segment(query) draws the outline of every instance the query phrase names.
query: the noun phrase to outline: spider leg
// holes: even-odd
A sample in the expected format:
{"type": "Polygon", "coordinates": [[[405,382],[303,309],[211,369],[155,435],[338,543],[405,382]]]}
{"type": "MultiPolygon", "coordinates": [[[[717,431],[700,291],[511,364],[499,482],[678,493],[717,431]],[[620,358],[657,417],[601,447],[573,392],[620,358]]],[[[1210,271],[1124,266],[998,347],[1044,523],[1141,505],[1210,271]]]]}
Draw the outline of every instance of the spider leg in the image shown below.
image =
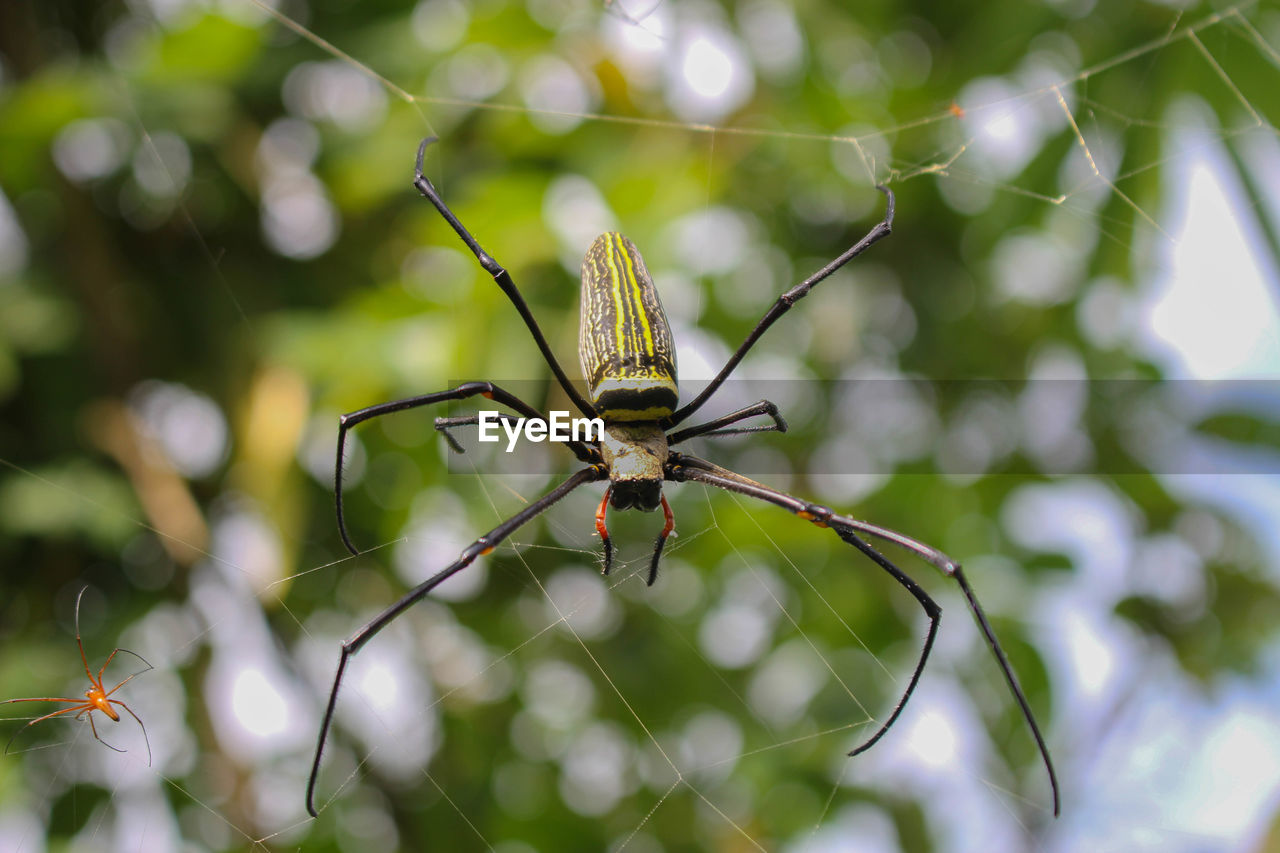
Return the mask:
{"type": "Polygon", "coordinates": [[[775,404],[767,400],[762,400],[754,404],[716,419],[675,432],[667,437],[668,447],[697,436],[716,436],[774,431],[785,433],[789,427],[775,404]],[[768,415],[774,422],[770,425],[724,429],[733,424],[757,415],[768,415]]]}
{"type": "Polygon", "coordinates": [[[646,582],[648,586],[653,586],[657,577],[661,555],[667,540],[674,529],[674,515],[664,494],[661,498],[661,505],[664,515],[664,526],[656,539],[649,572],[646,582]]]}
{"type": "Polygon", "coordinates": [[[130,714],[138,723],[144,736],[144,742],[146,745],[148,753],[148,766],[152,765],[152,753],[145,725],[135,712],[123,702],[119,700],[110,700],[112,704],[118,705],[130,714]]]}
{"type": "Polygon", "coordinates": [[[99,689],[103,689],[102,681],[103,675],[107,667],[114,658],[117,653],[121,650],[117,647],[107,657],[99,671],[96,681],[91,676],[90,679],[99,689]]]}
{"type": "Polygon", "coordinates": [[[307,811],[314,817],[318,815],[314,803],[314,793],[324,746],[334,717],[339,690],[345,669],[351,657],[383,629],[405,611],[424,598],[437,586],[471,564],[478,557],[488,554],[518,529],[581,486],[607,477],[607,470],[602,466],[593,466],[578,471],[558,486],[480,537],[462,551],[458,559],[407,593],[368,623],[343,643],[337,670],[324,714],[306,794],[307,811]]]}
{"type": "Polygon", "coordinates": [[[698,409],[711,397],[770,326],[816,286],[854,258],[891,233],[894,214],[894,195],[886,186],[876,186],[887,198],[886,216],[855,244],[835,259],[799,284],[784,292],[766,312],[717,375],[693,400],[663,421],[663,427],[668,428],[681,422],[698,409]]]}
{"type": "MultiPolygon", "coordinates": [[[[335,469],[335,490],[336,512],[340,535],[344,544],[353,555],[360,553],[351,541],[345,523],[342,480],[347,432],[360,423],[384,415],[447,401],[482,396],[502,404],[528,417],[541,418],[541,413],[537,409],[491,382],[468,382],[448,390],[379,404],[340,416],[335,469]]],[[[594,464],[599,461],[598,453],[580,442],[568,441],[564,444],[584,463],[594,464]]]]}
{"type": "Polygon", "coordinates": [[[44,715],[28,722],[11,736],[6,745],[4,753],[8,754],[12,744],[19,734],[38,723],[64,714],[86,710],[86,706],[91,707],[81,699],[57,698],[32,698],[30,699],[20,699],[6,700],[3,704],[26,701],[49,701],[72,702],[78,703],[73,707],[67,708],[44,715]]]}
{"type": "Polygon", "coordinates": [[[123,753],[128,751],[114,746],[101,738],[97,732],[92,713],[94,709],[91,707],[84,710],[88,717],[88,721],[90,725],[93,736],[98,742],[110,749],[119,753],[123,753]]]}
{"type": "Polygon", "coordinates": [[[26,697],[24,698],[17,698],[0,701],[0,704],[8,704],[22,702],[70,702],[85,705],[85,698],[54,697],[26,697]]]}
{"type": "Polygon", "coordinates": [[[814,505],[750,480],[720,467],[685,455],[680,461],[690,466],[678,469],[678,476],[685,480],[700,482],[770,502],[789,510],[802,518],[824,527],[831,527],[842,540],[855,547],[889,574],[918,600],[930,622],[920,656],[905,691],[890,715],[877,731],[862,744],[850,752],[850,756],[858,755],[878,742],[897,720],[915,689],[931,651],[940,622],[941,609],[927,592],[904,572],[845,526],[840,524],[841,519],[826,508],[814,505]]]}
{"type": "Polygon", "coordinates": [[[462,240],[512,303],[524,321],[541,353],[563,390],[579,410],[588,417],[596,417],[596,411],[572,384],[557,360],[530,309],[507,271],[494,259],[484,251],[476,240],[445,203],[433,185],[423,172],[423,160],[426,147],[437,140],[434,136],[423,140],[418,150],[413,185],[436,209],[462,240]]]}
{"type": "MultiPolygon", "coordinates": [[[[674,529],[674,517],[669,504],[663,495],[660,504],[664,514],[664,526],[657,537],[646,582],[646,586],[651,586],[656,582],[660,560],[666,541],[674,529]]],[[[608,576],[611,570],[613,548],[606,524],[606,514],[609,503],[611,487],[607,487],[595,515],[596,530],[602,541],[603,558],[604,562],[602,574],[608,576]]]]}
{"type": "Polygon", "coordinates": [[[85,586],[78,593],[75,610],[76,637],[87,677],[94,686],[103,691],[105,696],[109,696],[137,675],[155,668],[144,658],[130,650],[118,647],[113,650],[104,662],[95,680],[88,666],[80,633],[79,622],[79,616],[81,600],[89,586],[85,586]],[[133,656],[146,665],[145,669],[131,675],[107,692],[103,686],[102,679],[106,669],[119,651],[133,656]]]}
{"type": "Polygon", "coordinates": [[[897,720],[918,683],[937,633],[941,610],[929,595],[910,577],[861,538],[859,532],[900,545],[919,555],[957,581],[1037,744],[1050,781],[1055,817],[1060,812],[1060,795],[1057,779],[1048,748],[1017,678],[986,616],[958,564],[940,551],[896,532],[835,514],[827,507],[807,502],[695,457],[673,453],[667,465],[667,479],[679,482],[690,481],[699,482],[775,504],[820,527],[829,527],[845,542],[855,547],[889,574],[915,597],[930,618],[930,626],[918,661],[906,689],[887,721],[865,742],[850,753],[853,757],[874,745],[897,720]]]}
{"type": "Polygon", "coordinates": [[[611,539],[608,532],[606,521],[606,514],[612,486],[606,488],[595,515],[595,524],[596,530],[602,541],[603,561],[602,574],[606,576],[610,574],[613,548],[611,539]]]}
{"type": "MultiPolygon", "coordinates": [[[[104,697],[109,697],[134,678],[138,676],[154,669],[154,666],[149,663],[145,658],[127,649],[121,648],[117,648],[112,653],[112,658],[118,652],[123,652],[139,659],[142,663],[146,665],[146,669],[133,673],[108,691],[104,691],[104,697]]],[[[102,673],[100,671],[98,686],[102,689],[101,678],[102,673]]],[[[111,658],[107,658],[109,663],[111,658]]],[[[105,663],[103,668],[105,671],[105,663]]]]}
{"type": "Polygon", "coordinates": [[[989,649],[996,660],[1003,676],[1029,727],[1044,761],[1053,791],[1055,817],[1059,812],[1059,794],[1056,776],[1045,740],[1035,720],[1028,701],[1012,667],[960,564],[939,550],[908,536],[884,527],[850,518],[841,518],[841,523],[852,530],[896,545],[913,553],[936,568],[944,575],[956,581],[989,649]]]}
{"type": "MultiPolygon", "coordinates": [[[[452,430],[464,426],[479,424],[479,414],[451,417],[436,417],[433,427],[442,434],[452,450],[457,453],[461,454],[465,452],[461,445],[452,434],[452,430]]],[[[509,414],[498,412],[498,418],[502,423],[519,420],[509,414]]]]}
{"type": "MultiPolygon", "coordinates": [[[[74,620],[76,631],[76,637],[84,668],[86,673],[86,676],[92,683],[93,679],[88,663],[81,637],[79,622],[80,609],[83,596],[89,586],[84,586],[80,591],[77,596],[75,608],[74,620]]],[[[99,674],[99,683],[101,679],[101,671],[99,674]]]]}

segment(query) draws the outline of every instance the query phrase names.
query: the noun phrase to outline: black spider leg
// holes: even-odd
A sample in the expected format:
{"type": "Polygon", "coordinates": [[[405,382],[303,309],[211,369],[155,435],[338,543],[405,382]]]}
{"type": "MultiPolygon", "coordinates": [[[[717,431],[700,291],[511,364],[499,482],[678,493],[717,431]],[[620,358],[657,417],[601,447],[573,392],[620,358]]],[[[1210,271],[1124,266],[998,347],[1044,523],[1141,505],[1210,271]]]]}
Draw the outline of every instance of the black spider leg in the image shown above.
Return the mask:
{"type": "Polygon", "coordinates": [[[509,274],[498,262],[484,251],[477,241],[444,202],[435,188],[423,172],[423,160],[426,147],[437,140],[435,136],[422,140],[417,153],[413,185],[437,210],[459,236],[513,304],[524,321],[541,353],[560,385],[574,405],[587,417],[597,417],[597,412],[572,384],[554,355],[531,311],[509,274]]]}
{"type": "Polygon", "coordinates": [[[368,623],[343,643],[339,663],[322,722],[306,795],[306,808],[313,817],[319,816],[314,804],[314,795],[324,746],[334,718],[338,694],[345,670],[350,659],[379,632],[408,609],[428,595],[435,587],[471,564],[477,557],[487,555],[519,528],[545,511],[582,485],[607,478],[607,470],[602,466],[595,465],[578,471],[558,486],[483,535],[462,551],[458,559],[407,593],[368,623]]]}
{"type": "MultiPolygon", "coordinates": [[[[707,422],[680,430],[667,436],[668,447],[697,436],[712,437],[775,431],[784,434],[789,427],[775,404],[768,400],[761,400],[756,403],[707,422]],[[765,414],[772,420],[772,424],[747,427],[725,428],[747,419],[765,414]]],[[[656,539],[647,579],[647,586],[653,586],[657,578],[661,557],[668,538],[674,529],[674,518],[669,504],[664,495],[661,504],[664,515],[664,526],[656,539]]],[[[597,515],[597,526],[605,543],[605,574],[608,574],[612,546],[603,527],[603,512],[605,504],[602,502],[600,511],[597,515]]]]}
{"type": "Polygon", "coordinates": [[[668,446],[672,446],[691,438],[699,436],[717,436],[776,431],[784,434],[789,427],[775,404],[767,400],[761,400],[755,404],[707,422],[672,433],[667,438],[668,446]],[[757,415],[768,415],[774,423],[767,425],[727,429],[723,428],[757,415]]]}
{"type": "Polygon", "coordinates": [[[647,586],[653,586],[657,578],[661,556],[668,538],[674,530],[674,516],[665,495],[662,495],[660,505],[664,515],[664,526],[656,538],[649,570],[646,581],[647,586]]]}
{"type": "Polygon", "coordinates": [[[691,456],[679,455],[668,464],[674,480],[699,482],[770,502],[818,525],[831,527],[841,539],[852,545],[887,572],[918,600],[930,621],[920,658],[905,691],[890,716],[870,738],[850,752],[850,757],[862,753],[875,744],[896,721],[914,690],[932,648],[940,621],[941,609],[931,597],[911,578],[849,529],[843,529],[830,509],[807,502],[766,486],[722,467],[691,456]]]}
{"type": "Polygon", "coordinates": [[[782,294],[767,311],[713,380],[689,403],[678,410],[662,422],[663,428],[669,428],[680,423],[697,410],[711,397],[770,326],[816,286],[854,258],[891,233],[894,214],[894,194],[886,187],[881,184],[878,188],[887,198],[886,216],[852,247],[805,280],[782,294]]]}
{"type": "Polygon", "coordinates": [[[842,540],[856,548],[888,573],[919,601],[931,622],[917,664],[906,689],[887,721],[864,743],[848,754],[854,757],[872,747],[895,723],[915,689],[926,663],[939,626],[941,609],[917,583],[860,537],[860,533],[896,544],[912,552],[957,581],[974,616],[1034,737],[1050,780],[1055,818],[1060,813],[1060,796],[1058,782],[1047,745],[1031,710],[1030,705],[983,609],[957,562],[938,550],[895,531],[836,514],[827,507],[807,502],[696,457],[673,453],[666,466],[666,478],[678,482],[693,481],[703,483],[775,504],[820,527],[830,527],[842,540]]]}
{"type": "MultiPolygon", "coordinates": [[[[339,420],[339,430],[336,455],[335,478],[335,496],[338,527],[343,543],[352,554],[360,553],[351,541],[345,525],[342,482],[347,432],[358,424],[376,417],[446,401],[481,396],[507,406],[528,417],[543,418],[537,409],[491,382],[469,382],[444,391],[380,404],[342,415],[339,420]]],[[[565,445],[585,464],[599,463],[599,453],[580,442],[566,441],[565,445]]]]}
{"type": "MultiPolygon", "coordinates": [[[[674,515],[664,494],[659,502],[664,518],[664,525],[656,539],[646,580],[646,586],[653,586],[656,581],[662,554],[667,541],[674,530],[674,515]]],[[[596,530],[602,541],[603,559],[602,575],[607,576],[611,574],[613,548],[612,541],[607,528],[606,517],[611,487],[607,487],[595,515],[596,530]]]]}
{"type": "MultiPolygon", "coordinates": [[[[453,435],[452,430],[460,427],[479,424],[479,414],[465,416],[449,417],[436,417],[434,424],[434,428],[441,433],[452,450],[457,453],[464,454],[465,450],[453,435]]],[[[508,414],[499,412],[498,418],[502,423],[518,421],[518,419],[508,414]]]]}

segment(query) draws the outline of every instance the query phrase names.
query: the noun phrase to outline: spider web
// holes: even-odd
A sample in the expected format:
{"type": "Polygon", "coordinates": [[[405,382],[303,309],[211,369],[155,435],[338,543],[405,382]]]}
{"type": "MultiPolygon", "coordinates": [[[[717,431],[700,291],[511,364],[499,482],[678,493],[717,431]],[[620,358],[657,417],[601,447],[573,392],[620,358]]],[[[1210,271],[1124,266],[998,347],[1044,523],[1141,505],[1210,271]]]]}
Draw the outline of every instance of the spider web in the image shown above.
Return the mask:
{"type": "MultiPolygon", "coordinates": [[[[81,728],[67,728],[21,751],[31,800],[45,805],[76,784],[94,784],[110,794],[90,801],[75,842],[127,849],[180,849],[180,837],[209,849],[440,845],[508,851],[554,847],[555,834],[599,827],[581,849],[657,850],[671,848],[834,850],[916,848],[885,814],[927,801],[932,842],[948,849],[1068,848],[1080,829],[1046,829],[1047,791],[1026,733],[954,590],[903,558],[949,614],[929,670],[900,725],[871,753],[846,758],[892,706],[915,660],[924,623],[907,596],[839,542],[776,511],[765,513],[733,496],[687,487],[671,490],[678,523],[657,588],[645,588],[654,517],[611,519],[619,554],[611,577],[599,578],[599,545],[589,527],[599,490],[581,489],[466,573],[467,581],[406,613],[353,660],[320,785],[321,821],[305,820],[300,808],[320,709],[342,639],[475,537],[551,487],[547,473],[493,475],[485,467],[494,458],[472,453],[455,462],[447,483],[398,514],[404,523],[360,556],[291,564],[259,510],[230,494],[214,509],[210,543],[204,546],[31,468],[4,460],[30,490],[46,492],[198,554],[186,602],[156,606],[119,637],[158,668],[130,685],[128,701],[145,718],[156,759],[148,768],[131,733],[124,756],[96,749],[81,728]],[[696,680],[654,666],[662,657],[698,661],[696,680]],[[483,606],[503,613],[480,633],[467,618],[483,606]],[[200,684],[182,674],[203,658],[200,684]],[[799,779],[760,791],[758,780],[799,779]],[[1014,745],[993,746],[988,728],[1014,745]],[[859,632],[879,621],[873,642],[859,632]],[[259,661],[246,676],[240,657],[259,661]],[[306,566],[280,577],[279,565],[306,566]]],[[[1119,151],[1116,128],[1160,141],[1186,128],[1209,154],[1238,139],[1276,140],[1261,99],[1235,82],[1235,63],[1279,64],[1273,11],[1244,2],[1194,19],[1169,10],[1166,35],[1080,69],[1055,65],[1051,52],[1032,54],[1016,73],[969,82],[937,109],[896,123],[832,133],[645,118],[420,94],[334,33],[315,32],[293,15],[257,3],[257,9],[314,46],[314,62],[369,78],[417,114],[416,134],[438,130],[437,110],[530,116],[704,138],[707,175],[739,137],[779,146],[796,159],[836,160],[850,182],[886,183],[903,196],[924,181],[958,209],[977,212],[999,195],[1026,199],[1049,233],[1083,222],[1127,254],[1184,239],[1171,213],[1142,203],[1144,183],[1185,155],[1153,142],[1137,158],[1119,151]],[[1156,74],[1159,63],[1196,64],[1200,99],[1235,105],[1233,125],[1206,123],[1193,108],[1157,116],[1110,84],[1117,74],[1156,74]],[[1060,170],[1022,168],[1056,139],[1060,170]],[[1011,140],[1029,134],[1043,143],[1019,152],[1011,140]]],[[[979,551],[970,573],[993,614],[1013,625],[1020,597],[1006,562],[979,551]]],[[[395,460],[402,432],[430,433],[429,421],[409,418],[355,451],[357,495],[395,460]]],[[[875,475],[847,474],[803,483],[837,507],[875,490],[875,475]]],[[[601,25],[654,37],[662,8],[637,12],[615,3],[604,5],[601,25]]],[[[18,850],[42,850],[44,830],[6,810],[0,820],[18,850]]],[[[268,322],[235,295],[216,248],[205,257],[247,328],[268,322]]],[[[697,451],[730,464],[754,459],[752,445],[732,439],[697,451]]],[[[135,115],[145,145],[165,164],[141,111],[135,115]]],[[[490,223],[478,237],[498,252],[503,230],[490,223]]],[[[697,340],[708,351],[681,361],[716,363],[716,343],[697,340]]],[[[702,306],[676,304],[673,317],[697,318],[702,306]]],[[[203,230],[180,203],[178,214],[199,237],[203,230]]],[[[996,626],[1015,652],[1025,639],[996,626]]],[[[1060,756],[1060,772],[1087,759],[1060,756]]],[[[931,479],[921,490],[957,488],[931,479]]],[[[116,643],[86,637],[102,652],[116,643]]]]}

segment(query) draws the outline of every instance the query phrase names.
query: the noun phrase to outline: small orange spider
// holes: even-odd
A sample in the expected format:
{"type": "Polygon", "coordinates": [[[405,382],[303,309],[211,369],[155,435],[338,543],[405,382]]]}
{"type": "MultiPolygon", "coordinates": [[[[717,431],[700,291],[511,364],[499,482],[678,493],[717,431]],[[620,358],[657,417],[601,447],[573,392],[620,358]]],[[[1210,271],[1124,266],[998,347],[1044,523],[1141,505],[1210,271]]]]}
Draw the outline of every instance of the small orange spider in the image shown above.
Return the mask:
{"type": "Polygon", "coordinates": [[[113,746],[102,739],[97,733],[92,713],[99,710],[114,722],[119,722],[121,716],[111,705],[119,705],[140,724],[148,752],[148,765],[151,765],[151,750],[145,727],[140,718],[122,701],[110,698],[113,694],[135,677],[154,668],[143,658],[128,649],[115,648],[105,661],[96,678],[91,674],[81,638],[79,624],[80,603],[87,586],[77,596],[75,615],[76,637],[86,674],[92,685],[85,693],[84,699],[60,697],[35,697],[4,700],[0,704],[9,704],[21,702],[69,702],[75,705],[33,719],[12,735],[5,747],[6,755],[16,736],[28,728],[51,718],[75,712],[77,720],[87,716],[94,738],[107,747],[118,752],[127,751],[113,746]],[[147,668],[131,675],[109,690],[105,689],[102,678],[105,670],[117,653],[122,651],[139,659],[147,668]]]}

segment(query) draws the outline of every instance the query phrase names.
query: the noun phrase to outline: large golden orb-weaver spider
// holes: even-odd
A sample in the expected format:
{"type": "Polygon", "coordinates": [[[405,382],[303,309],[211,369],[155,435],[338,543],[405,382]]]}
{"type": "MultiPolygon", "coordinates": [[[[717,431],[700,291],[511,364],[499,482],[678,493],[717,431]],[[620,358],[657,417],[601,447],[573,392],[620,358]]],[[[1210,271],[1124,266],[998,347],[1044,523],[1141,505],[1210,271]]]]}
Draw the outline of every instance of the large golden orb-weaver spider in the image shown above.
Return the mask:
{"type": "MultiPolygon", "coordinates": [[[[869,544],[865,537],[888,542],[921,558],[957,583],[1037,743],[1051,785],[1055,816],[1060,808],[1058,784],[1046,744],[1012,668],[959,564],[941,551],[901,533],[835,513],[831,509],[774,489],[716,464],[671,448],[693,437],[786,430],[786,422],[768,399],[694,426],[674,429],[708,402],[762,335],[817,285],[891,232],[895,199],[888,187],[877,187],[887,198],[886,216],[848,250],[778,297],[711,382],[690,402],[679,408],[674,343],[656,288],[635,245],[623,235],[612,232],[598,236],[583,259],[579,354],[589,393],[585,398],[568,378],[508,272],[488,254],[444,202],[421,168],[429,138],[419,146],[413,185],[445,219],[518,311],[560,387],[583,415],[604,420],[604,436],[598,440],[567,440],[564,445],[586,466],[466,547],[457,559],[399,599],[344,642],[320,730],[306,797],[307,810],[316,816],[314,796],[323,751],[331,726],[344,673],[352,656],[396,618],[446,580],[489,553],[522,526],[583,485],[608,480],[595,520],[603,544],[605,574],[611,567],[612,547],[605,521],[606,509],[663,510],[665,523],[655,542],[647,583],[655,581],[664,544],[674,528],[674,518],[662,491],[664,482],[696,482],[755,498],[779,507],[832,532],[880,567],[915,598],[930,620],[920,656],[904,692],[886,720],[851,756],[869,749],[894,725],[919,681],[940,625],[940,607],[910,576],[869,544]],[[768,417],[771,423],[761,426],[734,427],[751,417],[768,417]]],[[[348,534],[344,517],[342,476],[347,435],[356,425],[380,416],[439,403],[482,396],[523,416],[545,420],[539,410],[490,381],[475,381],[435,393],[374,405],[340,417],[335,482],[338,525],[343,542],[354,555],[359,553],[348,534]]],[[[478,422],[477,416],[436,419],[436,426],[456,449],[449,430],[478,422]]]]}

